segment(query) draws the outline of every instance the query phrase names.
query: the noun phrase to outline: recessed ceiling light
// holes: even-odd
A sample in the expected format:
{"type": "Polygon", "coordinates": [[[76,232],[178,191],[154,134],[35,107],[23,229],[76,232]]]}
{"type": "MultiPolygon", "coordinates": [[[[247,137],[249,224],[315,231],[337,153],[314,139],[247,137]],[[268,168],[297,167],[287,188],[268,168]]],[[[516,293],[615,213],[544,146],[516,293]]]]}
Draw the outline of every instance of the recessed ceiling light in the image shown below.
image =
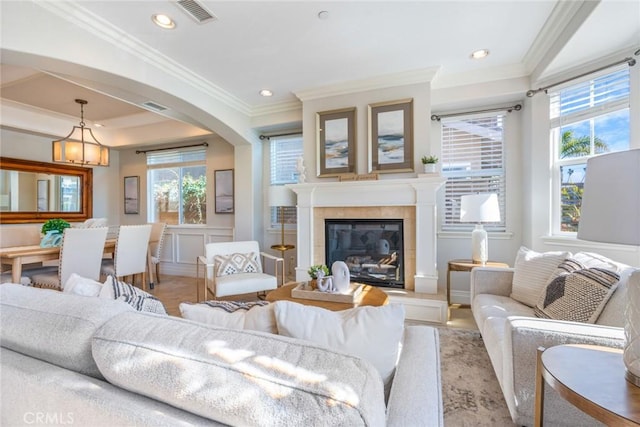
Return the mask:
{"type": "Polygon", "coordinates": [[[99,123],[94,123],[94,126],[100,128],[100,127],[104,127],[104,125],[99,123]]]}
{"type": "Polygon", "coordinates": [[[489,55],[489,50],[487,49],[482,49],[480,50],[475,51],[469,56],[473,59],[480,59],[484,58],[489,55]]]}
{"type": "Polygon", "coordinates": [[[162,28],[167,29],[171,29],[175,28],[176,25],[172,18],[167,15],[163,14],[156,14],[152,15],[152,21],[157,25],[162,28]]]}
{"type": "Polygon", "coordinates": [[[273,95],[273,93],[272,91],[267,89],[264,89],[260,91],[259,94],[264,97],[269,97],[273,95]]]}

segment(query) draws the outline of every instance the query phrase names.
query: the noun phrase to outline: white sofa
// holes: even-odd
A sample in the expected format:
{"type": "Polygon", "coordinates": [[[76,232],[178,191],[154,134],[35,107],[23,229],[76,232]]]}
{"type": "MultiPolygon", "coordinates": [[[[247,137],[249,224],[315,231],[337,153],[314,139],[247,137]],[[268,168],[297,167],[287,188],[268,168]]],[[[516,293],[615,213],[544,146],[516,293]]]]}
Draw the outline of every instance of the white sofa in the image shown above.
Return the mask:
{"type": "Polygon", "coordinates": [[[443,418],[438,338],[436,328],[412,326],[405,329],[402,351],[394,374],[389,401],[385,404],[381,377],[368,361],[301,340],[262,332],[224,329],[179,318],[138,312],[122,301],[80,296],[4,283],[0,288],[1,425],[65,424],[98,426],[285,425],[341,425],[442,426],[443,418]]]}
{"type": "MultiPolygon", "coordinates": [[[[640,275],[631,267],[615,263],[621,278],[618,285],[594,324],[537,318],[533,308],[511,298],[514,269],[483,267],[474,268],[471,273],[471,307],[474,318],[482,335],[488,353],[514,423],[523,426],[533,426],[535,391],[536,351],[539,346],[545,348],[562,344],[592,344],[620,348],[624,347],[624,311],[626,303],[627,286],[640,286],[640,275]]],[[[600,425],[597,421],[578,410],[559,396],[551,387],[546,387],[544,426],[577,426],[600,425]]]]}

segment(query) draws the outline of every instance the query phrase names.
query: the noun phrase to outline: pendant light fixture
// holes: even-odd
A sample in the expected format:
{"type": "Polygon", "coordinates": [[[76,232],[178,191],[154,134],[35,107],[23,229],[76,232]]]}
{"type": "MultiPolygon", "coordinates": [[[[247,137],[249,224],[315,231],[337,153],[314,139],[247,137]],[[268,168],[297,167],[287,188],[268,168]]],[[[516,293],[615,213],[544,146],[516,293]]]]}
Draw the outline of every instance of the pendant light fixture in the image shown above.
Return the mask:
{"type": "Polygon", "coordinates": [[[53,162],[79,165],[102,166],[109,166],[109,147],[102,145],[94,136],[91,129],[85,126],[84,119],[84,107],[88,102],[82,99],[75,99],[76,103],[80,104],[81,114],[81,118],[79,126],[74,126],[71,132],[65,137],[59,140],[53,141],[53,162]]]}

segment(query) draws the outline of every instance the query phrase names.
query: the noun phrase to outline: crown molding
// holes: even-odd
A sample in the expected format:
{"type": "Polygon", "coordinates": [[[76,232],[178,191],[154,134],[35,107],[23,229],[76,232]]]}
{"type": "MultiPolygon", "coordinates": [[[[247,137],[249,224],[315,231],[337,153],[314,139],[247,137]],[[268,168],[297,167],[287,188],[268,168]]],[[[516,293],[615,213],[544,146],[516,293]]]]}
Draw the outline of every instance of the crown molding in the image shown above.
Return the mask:
{"type": "Polygon", "coordinates": [[[523,62],[529,75],[535,74],[536,70],[538,75],[542,73],[568,41],[584,22],[592,11],[596,8],[600,1],[558,1],[547,20],[529,49],[523,58],[523,62]]]}
{"type": "Polygon", "coordinates": [[[302,110],[302,102],[295,100],[297,101],[289,101],[272,104],[263,106],[255,107],[251,109],[251,116],[253,118],[266,115],[284,113],[300,111],[302,110]]]}
{"type": "Polygon", "coordinates": [[[250,115],[252,109],[249,105],[225,90],[213,84],[169,57],[149,46],[83,7],[79,2],[75,1],[48,1],[34,2],[39,6],[72,24],[77,26],[124,51],[129,53],[142,60],[149,65],[192,87],[198,91],[203,92],[230,107],[246,115],[250,115]]]}
{"type": "Polygon", "coordinates": [[[430,83],[437,74],[439,67],[432,67],[421,69],[384,75],[362,80],[345,82],[304,90],[298,91],[294,93],[302,102],[322,98],[343,95],[372,90],[423,83],[430,83]]]}
{"type": "Polygon", "coordinates": [[[528,73],[522,64],[510,64],[512,65],[488,68],[480,70],[469,71],[461,73],[444,75],[439,75],[433,82],[431,88],[435,90],[456,87],[461,87],[474,84],[480,84],[487,83],[499,80],[507,80],[524,77],[528,77],[528,73]]]}

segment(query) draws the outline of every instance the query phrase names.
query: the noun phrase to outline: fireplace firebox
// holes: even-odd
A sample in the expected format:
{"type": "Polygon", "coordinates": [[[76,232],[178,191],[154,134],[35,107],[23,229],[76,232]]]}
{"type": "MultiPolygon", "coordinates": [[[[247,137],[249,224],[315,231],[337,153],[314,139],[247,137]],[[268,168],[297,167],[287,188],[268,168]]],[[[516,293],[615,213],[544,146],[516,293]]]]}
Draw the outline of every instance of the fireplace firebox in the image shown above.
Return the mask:
{"type": "Polygon", "coordinates": [[[325,260],[329,267],[336,261],[343,261],[348,265],[352,281],[378,286],[398,288],[404,288],[404,264],[403,219],[325,219],[325,260]]]}

